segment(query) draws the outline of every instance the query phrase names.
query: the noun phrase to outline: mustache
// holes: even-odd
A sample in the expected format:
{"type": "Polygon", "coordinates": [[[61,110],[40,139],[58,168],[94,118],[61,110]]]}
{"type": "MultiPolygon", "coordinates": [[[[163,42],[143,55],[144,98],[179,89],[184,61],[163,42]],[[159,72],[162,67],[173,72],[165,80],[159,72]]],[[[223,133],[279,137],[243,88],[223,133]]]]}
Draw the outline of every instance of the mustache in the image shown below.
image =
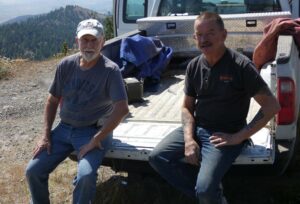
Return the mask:
{"type": "Polygon", "coordinates": [[[95,52],[97,50],[93,49],[87,49],[83,50],[83,52],[95,52]]]}
{"type": "Polygon", "coordinates": [[[201,43],[200,46],[201,47],[207,47],[212,45],[212,43],[208,42],[203,42],[205,43],[201,43]]]}

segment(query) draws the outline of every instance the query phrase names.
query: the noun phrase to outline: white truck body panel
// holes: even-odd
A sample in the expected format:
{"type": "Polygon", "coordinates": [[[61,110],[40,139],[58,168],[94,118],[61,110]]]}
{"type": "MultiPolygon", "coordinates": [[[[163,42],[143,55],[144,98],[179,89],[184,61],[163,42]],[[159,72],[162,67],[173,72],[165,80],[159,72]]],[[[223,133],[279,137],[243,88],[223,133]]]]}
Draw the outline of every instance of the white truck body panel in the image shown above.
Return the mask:
{"type": "MultiPolygon", "coordinates": [[[[114,7],[115,36],[118,36],[133,30],[137,29],[137,25],[135,21],[131,21],[131,22],[126,21],[126,9],[125,11],[126,6],[125,3],[129,4],[130,1],[128,0],[125,2],[125,0],[114,0],[114,7]]],[[[151,17],[158,16],[159,7],[162,1],[163,0],[141,0],[133,2],[136,3],[143,3],[144,5],[145,12],[143,17],[151,17]]],[[[293,3],[289,3],[289,1],[285,0],[279,0],[281,8],[281,11],[285,11],[288,12],[293,13],[292,17],[295,18],[299,17],[299,1],[297,0],[290,1],[293,3]]],[[[232,4],[231,6],[237,6],[236,4],[232,4]]],[[[188,13],[186,14],[181,14],[184,15],[188,15],[188,13]]],[[[222,12],[220,9],[220,13],[222,14],[222,12]]],[[[203,1],[206,2],[205,0],[203,1]]]]}
{"type": "MultiPolygon", "coordinates": [[[[115,129],[114,134],[113,148],[107,152],[106,157],[111,158],[124,159],[131,160],[144,161],[148,161],[149,154],[158,143],[166,136],[181,125],[180,123],[168,123],[146,122],[139,122],[129,121],[121,124],[115,129]]],[[[264,128],[251,137],[253,144],[244,149],[240,156],[236,159],[235,164],[272,164],[274,161],[274,151],[272,151],[274,144],[272,137],[268,128],[264,128]]]]}
{"type": "MultiPolygon", "coordinates": [[[[278,40],[277,53],[277,57],[275,58],[284,57],[288,57],[289,59],[287,63],[281,64],[277,64],[276,67],[276,76],[279,77],[288,77],[293,79],[296,85],[296,90],[300,90],[300,72],[299,67],[300,63],[299,56],[299,52],[295,43],[292,37],[290,36],[280,36],[278,40]]],[[[296,137],[297,127],[297,120],[294,121],[294,122],[288,125],[283,125],[277,126],[276,131],[276,138],[279,139],[292,139],[296,137]]],[[[296,100],[295,104],[297,104],[295,108],[296,120],[298,117],[299,110],[300,96],[299,91],[296,91],[296,100]]]]}

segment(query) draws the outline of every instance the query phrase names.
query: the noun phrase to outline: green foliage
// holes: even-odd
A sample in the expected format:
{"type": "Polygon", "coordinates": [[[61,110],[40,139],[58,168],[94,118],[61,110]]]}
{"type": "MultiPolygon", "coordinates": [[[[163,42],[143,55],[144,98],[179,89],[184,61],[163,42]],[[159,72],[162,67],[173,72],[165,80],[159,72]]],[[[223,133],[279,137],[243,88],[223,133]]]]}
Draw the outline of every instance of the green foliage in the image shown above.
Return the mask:
{"type": "Polygon", "coordinates": [[[68,51],[68,45],[66,41],[64,41],[64,44],[63,42],[61,51],[62,52],[64,56],[66,56],[68,51]]]}
{"type": "Polygon", "coordinates": [[[114,37],[113,24],[113,17],[111,16],[109,16],[105,18],[104,22],[105,32],[105,36],[106,40],[108,40],[114,37]]]}
{"type": "Polygon", "coordinates": [[[79,22],[92,17],[97,19],[104,24],[106,16],[93,11],[76,6],[66,6],[65,8],[61,8],[44,15],[41,15],[30,18],[26,21],[19,23],[7,24],[0,26],[0,55],[12,58],[23,58],[39,60],[48,58],[62,51],[62,44],[66,43],[67,48],[74,48],[76,33],[76,28],[79,22]]]}
{"type": "Polygon", "coordinates": [[[96,19],[97,19],[97,12],[91,11],[89,14],[89,18],[96,19]]]}

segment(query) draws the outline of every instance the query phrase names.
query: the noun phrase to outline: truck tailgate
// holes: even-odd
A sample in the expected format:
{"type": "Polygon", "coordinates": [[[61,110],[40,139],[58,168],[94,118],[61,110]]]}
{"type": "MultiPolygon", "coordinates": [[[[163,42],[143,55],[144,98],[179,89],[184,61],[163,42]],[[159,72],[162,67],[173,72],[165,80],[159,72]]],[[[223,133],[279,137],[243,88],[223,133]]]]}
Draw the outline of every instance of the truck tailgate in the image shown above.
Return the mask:
{"type": "MultiPolygon", "coordinates": [[[[144,102],[130,105],[130,114],[127,119],[116,128],[114,132],[113,146],[110,151],[107,152],[106,156],[107,158],[126,159],[132,160],[147,161],[149,154],[158,143],[168,134],[181,125],[180,109],[183,97],[184,73],[179,73],[170,72],[164,76],[158,92],[152,93],[145,93],[144,98],[144,102]]],[[[251,137],[252,144],[246,147],[238,158],[236,159],[235,164],[270,164],[274,162],[274,142],[269,129],[267,126],[251,137]]],[[[259,105],[252,99],[247,120],[251,120],[259,108],[259,105]]]]}

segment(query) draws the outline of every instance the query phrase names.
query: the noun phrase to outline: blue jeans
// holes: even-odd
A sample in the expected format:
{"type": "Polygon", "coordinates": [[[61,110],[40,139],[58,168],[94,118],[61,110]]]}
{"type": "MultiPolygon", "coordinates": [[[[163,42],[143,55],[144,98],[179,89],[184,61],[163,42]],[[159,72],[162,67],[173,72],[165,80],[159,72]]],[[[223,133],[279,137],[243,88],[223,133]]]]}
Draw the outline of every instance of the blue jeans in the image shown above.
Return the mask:
{"type": "MultiPolygon", "coordinates": [[[[75,150],[76,154],[78,154],[81,147],[89,142],[90,140],[99,130],[96,126],[92,126],[79,128],[75,128],[67,124],[61,122],[51,133],[51,153],[49,156],[46,150],[41,152],[35,159],[30,160],[26,170],[26,176],[29,186],[32,198],[30,203],[39,204],[45,204],[50,203],[48,185],[49,174],[64,160],[75,150]]],[[[74,179],[73,203],[80,204],[90,203],[94,198],[96,191],[97,170],[101,164],[106,151],[111,146],[112,136],[110,133],[101,143],[103,150],[98,149],[94,149],[86,154],[83,158],[78,161],[78,168],[77,175],[74,179]]]]}
{"type": "Polygon", "coordinates": [[[197,127],[196,132],[196,140],[200,147],[199,157],[200,159],[200,167],[193,166],[183,161],[184,155],[184,142],[183,129],[179,128],[172,132],[157,145],[150,155],[149,160],[151,166],[166,180],[177,189],[192,197],[196,197],[200,204],[221,204],[224,198],[221,183],[223,176],[229,169],[234,161],[240,153],[245,143],[239,145],[231,146],[226,146],[219,148],[215,148],[213,144],[210,143],[209,138],[213,133],[200,127],[197,127]]]}

